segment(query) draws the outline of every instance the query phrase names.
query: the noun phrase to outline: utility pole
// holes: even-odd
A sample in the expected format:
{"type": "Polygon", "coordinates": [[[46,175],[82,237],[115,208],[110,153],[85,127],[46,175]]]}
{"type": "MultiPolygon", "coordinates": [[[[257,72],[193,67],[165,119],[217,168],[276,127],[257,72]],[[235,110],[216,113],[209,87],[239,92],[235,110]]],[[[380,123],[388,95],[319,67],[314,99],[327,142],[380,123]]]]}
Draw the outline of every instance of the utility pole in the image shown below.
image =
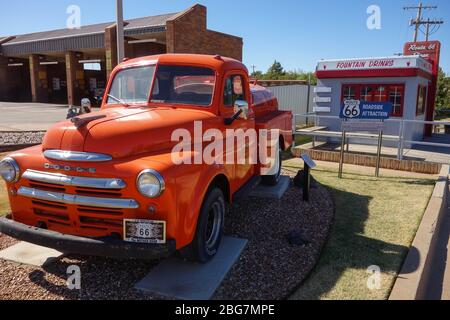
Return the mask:
{"type": "Polygon", "coordinates": [[[253,65],[251,67],[253,71],[253,76],[256,72],[256,67],[257,66],[253,65]]]}
{"type": "Polygon", "coordinates": [[[431,20],[429,17],[426,21],[422,19],[424,9],[425,10],[431,10],[439,8],[437,6],[425,5],[424,6],[422,2],[420,2],[418,6],[416,6],[404,7],[404,10],[417,10],[417,18],[412,20],[411,19],[410,25],[415,27],[414,37],[413,42],[417,42],[420,29],[421,26],[424,25],[426,26],[426,30],[425,33],[427,42],[429,40],[429,36],[431,35],[433,31],[437,31],[437,29],[436,29],[432,31],[430,30],[430,26],[435,25],[433,26],[438,26],[444,23],[444,21],[440,20],[431,20]]]}
{"type": "Polygon", "coordinates": [[[426,21],[422,23],[426,25],[426,41],[428,41],[431,34],[435,33],[438,29],[439,28],[433,29],[435,30],[430,30],[430,26],[438,26],[444,24],[444,21],[442,20],[431,20],[429,17],[426,21]]]}
{"type": "Polygon", "coordinates": [[[117,53],[118,63],[122,62],[125,56],[124,41],[124,29],[123,8],[123,0],[116,0],[117,8],[117,48],[118,52],[117,53]]]}

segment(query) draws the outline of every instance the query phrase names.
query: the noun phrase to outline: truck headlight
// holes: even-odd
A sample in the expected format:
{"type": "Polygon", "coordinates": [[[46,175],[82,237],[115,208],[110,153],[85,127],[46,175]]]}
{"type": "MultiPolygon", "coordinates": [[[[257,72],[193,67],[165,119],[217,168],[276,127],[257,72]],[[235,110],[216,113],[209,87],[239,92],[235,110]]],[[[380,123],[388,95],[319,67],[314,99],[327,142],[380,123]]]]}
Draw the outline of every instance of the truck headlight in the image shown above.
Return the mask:
{"type": "Polygon", "coordinates": [[[10,158],[6,158],[0,161],[0,175],[6,182],[10,183],[14,183],[18,181],[20,176],[20,171],[19,167],[17,163],[14,159],[10,158]]]}
{"type": "Polygon", "coordinates": [[[149,169],[150,170],[145,170],[140,173],[137,179],[137,187],[140,193],[144,196],[150,198],[156,198],[162,195],[165,189],[165,183],[163,177],[157,171],[149,169]]]}

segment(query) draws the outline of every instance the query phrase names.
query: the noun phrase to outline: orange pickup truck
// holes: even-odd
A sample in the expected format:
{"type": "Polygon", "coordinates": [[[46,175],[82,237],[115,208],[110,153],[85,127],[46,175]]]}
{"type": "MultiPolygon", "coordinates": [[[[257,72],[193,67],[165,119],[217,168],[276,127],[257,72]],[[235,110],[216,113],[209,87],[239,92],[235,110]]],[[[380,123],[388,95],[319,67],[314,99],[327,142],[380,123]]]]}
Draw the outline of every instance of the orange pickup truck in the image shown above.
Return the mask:
{"type": "MultiPolygon", "coordinates": [[[[99,112],[84,114],[57,124],[48,131],[41,145],[12,153],[0,162],[0,175],[6,182],[12,214],[0,220],[0,232],[18,239],[69,253],[124,258],[152,259],[166,257],[178,251],[186,258],[200,262],[208,262],[216,253],[222,240],[224,223],[229,207],[233,202],[243,198],[259,183],[276,184],[281,174],[281,152],[288,149],[293,142],[291,113],[279,111],[277,99],[271,93],[250,80],[245,66],[238,61],[220,56],[167,54],[128,60],[116,67],[111,76],[99,112]]],[[[83,105],[90,103],[84,99],[83,105]]]]}

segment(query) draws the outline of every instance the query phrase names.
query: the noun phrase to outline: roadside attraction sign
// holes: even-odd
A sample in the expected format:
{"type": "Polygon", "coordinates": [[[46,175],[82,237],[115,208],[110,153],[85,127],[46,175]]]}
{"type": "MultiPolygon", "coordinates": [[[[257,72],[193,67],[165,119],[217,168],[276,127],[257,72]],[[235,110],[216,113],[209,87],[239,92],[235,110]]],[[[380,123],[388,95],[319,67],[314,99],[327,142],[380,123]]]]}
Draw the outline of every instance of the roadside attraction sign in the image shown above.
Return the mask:
{"type": "Polygon", "coordinates": [[[384,121],[389,119],[393,109],[393,104],[389,102],[370,102],[350,99],[344,101],[341,108],[340,117],[342,120],[342,131],[341,150],[339,172],[339,178],[342,178],[345,153],[345,146],[347,143],[347,132],[378,132],[378,138],[377,162],[376,171],[376,177],[379,177],[384,126],[384,121]]]}

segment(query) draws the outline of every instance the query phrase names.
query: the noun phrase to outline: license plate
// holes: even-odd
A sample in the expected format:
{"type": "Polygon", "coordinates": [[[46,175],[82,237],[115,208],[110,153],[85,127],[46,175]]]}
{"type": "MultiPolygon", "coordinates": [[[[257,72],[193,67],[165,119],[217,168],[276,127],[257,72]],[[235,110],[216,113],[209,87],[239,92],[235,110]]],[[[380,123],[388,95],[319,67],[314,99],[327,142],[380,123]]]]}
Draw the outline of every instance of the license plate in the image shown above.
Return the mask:
{"type": "Polygon", "coordinates": [[[124,220],[124,241],[137,243],[160,244],[166,244],[166,222],[162,221],[142,220],[124,220]]]}

